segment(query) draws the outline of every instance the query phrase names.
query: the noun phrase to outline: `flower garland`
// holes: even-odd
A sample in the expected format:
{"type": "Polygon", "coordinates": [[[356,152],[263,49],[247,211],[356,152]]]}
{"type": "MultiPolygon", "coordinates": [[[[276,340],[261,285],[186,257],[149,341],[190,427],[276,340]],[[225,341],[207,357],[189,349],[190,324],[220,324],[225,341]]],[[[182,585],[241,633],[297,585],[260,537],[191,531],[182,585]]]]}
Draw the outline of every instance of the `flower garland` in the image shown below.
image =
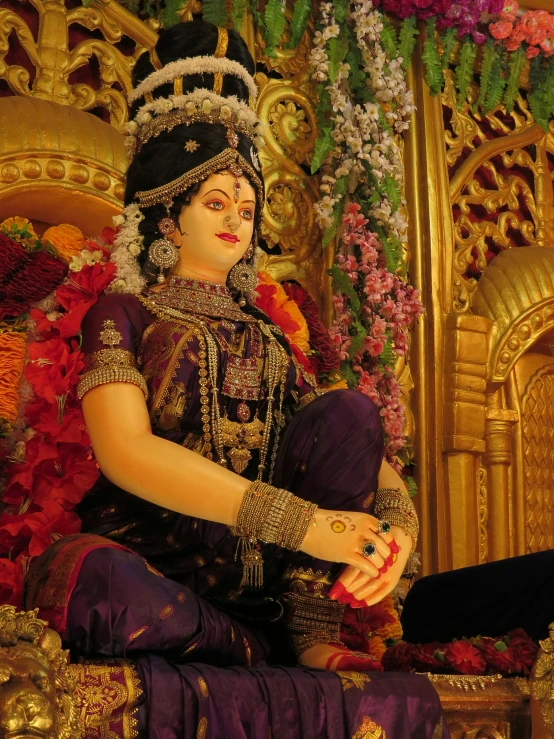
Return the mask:
{"type": "Polygon", "coordinates": [[[507,677],[518,675],[529,676],[539,646],[521,628],[509,632],[505,637],[493,638],[480,636],[469,639],[454,640],[449,643],[434,642],[426,644],[414,644],[399,642],[389,647],[383,655],[383,665],[385,670],[395,671],[440,673],[473,675],[498,674],[507,677]]]}
{"type": "MultiPolygon", "coordinates": [[[[109,260],[109,253],[101,245],[86,239],[74,226],[62,225],[47,230],[49,247],[66,261],[61,263],[61,280],[69,268],[69,274],[55,292],[36,306],[30,308],[28,321],[12,320],[13,324],[21,327],[23,354],[19,345],[18,367],[27,360],[23,373],[12,377],[11,394],[20,397],[19,406],[24,406],[22,418],[3,445],[5,469],[0,522],[0,602],[21,606],[23,580],[30,558],[39,556],[57,537],[80,531],[80,520],[73,510],[97,479],[99,471],[93,455],[76,391],[77,378],[84,366],[79,337],[82,320],[86,312],[115,277],[116,267],[109,260]]],[[[30,224],[19,219],[11,219],[13,223],[2,224],[22,240],[37,239],[30,224]]],[[[41,265],[34,261],[24,269],[25,278],[32,283],[44,278],[41,265]]],[[[6,395],[0,381],[0,406],[6,395]]],[[[15,281],[20,273],[11,273],[11,280],[15,281]]],[[[44,283],[44,291],[52,286],[44,283]]],[[[1,345],[4,334],[0,334],[1,345]]]]}
{"type": "Polygon", "coordinates": [[[382,17],[369,0],[358,0],[345,4],[321,3],[319,24],[311,56],[313,75],[318,84],[320,135],[315,148],[312,172],[322,166],[321,199],[316,205],[317,219],[324,229],[323,246],[329,245],[341,229],[336,262],[332,269],[336,317],[330,332],[342,359],[342,371],[349,384],[373,399],[381,410],[385,432],[387,457],[397,468],[409,461],[405,452],[407,442],[403,434],[404,414],[395,368],[396,358],[405,354],[408,347],[408,331],[422,311],[419,294],[405,279],[404,254],[407,237],[407,225],[403,195],[404,174],[400,148],[395,138],[408,128],[408,119],[414,109],[411,94],[406,87],[402,58],[390,58],[380,41],[384,26],[382,17]]]}
{"type": "MultiPolygon", "coordinates": [[[[458,41],[460,45],[455,74],[459,108],[463,105],[474,76],[478,46],[484,46],[480,68],[480,90],[476,104],[485,114],[502,103],[510,113],[517,98],[526,60],[530,60],[528,103],[535,119],[546,131],[550,119],[554,114],[554,13],[544,10],[521,11],[516,0],[379,0],[375,0],[381,9],[403,19],[400,36],[409,25],[416,34],[415,24],[416,20],[426,20],[426,30],[423,56],[426,80],[433,95],[439,94],[444,85],[444,75],[458,41]]],[[[386,23],[385,41],[390,52],[394,52],[398,45],[398,36],[392,24],[386,23]]]]}

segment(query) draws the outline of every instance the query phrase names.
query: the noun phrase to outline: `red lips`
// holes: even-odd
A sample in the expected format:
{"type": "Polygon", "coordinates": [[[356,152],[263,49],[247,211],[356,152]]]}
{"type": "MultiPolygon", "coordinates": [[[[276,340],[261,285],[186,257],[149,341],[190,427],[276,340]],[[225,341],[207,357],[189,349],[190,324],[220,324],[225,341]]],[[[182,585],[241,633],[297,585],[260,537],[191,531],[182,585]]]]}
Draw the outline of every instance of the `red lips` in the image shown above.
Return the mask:
{"type": "Polygon", "coordinates": [[[239,239],[235,234],[227,233],[223,233],[217,234],[218,238],[233,243],[235,243],[239,241],[239,239]]]}

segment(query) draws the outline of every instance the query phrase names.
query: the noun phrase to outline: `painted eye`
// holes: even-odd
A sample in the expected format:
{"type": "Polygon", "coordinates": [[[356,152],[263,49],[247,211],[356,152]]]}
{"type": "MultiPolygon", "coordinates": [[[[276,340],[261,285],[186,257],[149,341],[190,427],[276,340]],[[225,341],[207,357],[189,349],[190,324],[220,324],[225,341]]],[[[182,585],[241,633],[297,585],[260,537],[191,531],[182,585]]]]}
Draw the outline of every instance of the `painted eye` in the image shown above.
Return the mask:
{"type": "Polygon", "coordinates": [[[241,216],[246,220],[251,220],[253,217],[252,211],[248,210],[245,210],[241,211],[241,216]]]}
{"type": "Polygon", "coordinates": [[[206,203],[207,207],[211,208],[215,210],[220,210],[224,209],[224,204],[220,201],[215,200],[217,201],[213,201],[206,203]]]}

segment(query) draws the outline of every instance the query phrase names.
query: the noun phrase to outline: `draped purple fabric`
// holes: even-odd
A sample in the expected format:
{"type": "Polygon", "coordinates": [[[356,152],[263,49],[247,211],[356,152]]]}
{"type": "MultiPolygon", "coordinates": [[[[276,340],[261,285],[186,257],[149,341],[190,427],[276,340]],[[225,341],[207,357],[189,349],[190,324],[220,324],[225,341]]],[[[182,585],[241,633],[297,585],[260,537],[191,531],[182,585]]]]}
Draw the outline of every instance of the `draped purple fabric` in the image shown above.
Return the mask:
{"type": "MultiPolygon", "coordinates": [[[[143,736],[158,739],[206,737],[303,739],[314,737],[369,739],[446,738],[448,733],[437,694],[425,677],[370,673],[333,673],[272,665],[291,660],[278,602],[284,570],[292,566],[337,575],[342,566],[313,559],[301,552],[292,553],[271,545],[264,545],[264,591],[252,597],[238,596],[242,567],[235,560],[237,542],[226,526],[177,514],[138,499],[101,479],[80,507],[84,532],[109,538],[106,548],[96,548],[79,561],[79,570],[67,574],[73,584],[68,591],[66,642],[80,656],[124,656],[136,659],[146,697],[142,710],[143,736]],[[110,547],[110,540],[131,550],[110,547]]],[[[355,391],[337,390],[319,397],[293,415],[293,403],[310,388],[291,361],[287,388],[290,418],[280,443],[275,468],[275,483],[327,509],[370,512],[384,449],[379,411],[369,399],[355,391]]],[[[200,428],[195,339],[183,339],[183,327],[167,326],[160,333],[149,314],[133,296],[105,296],[85,319],[83,348],[87,354],[96,351],[103,321],[109,316],[124,339],[120,346],[136,354],[150,391],[149,407],[154,432],[179,444],[200,428]],[[160,387],[170,378],[170,387],[186,394],[183,416],[171,429],[160,403],[160,387]]],[[[224,398],[225,410],[232,418],[237,401],[224,398]]],[[[225,364],[230,335],[222,341],[221,367],[225,364]]],[[[247,329],[235,323],[232,332],[235,343],[247,329]]],[[[247,354],[251,348],[246,336],[241,345],[247,354]]],[[[250,465],[244,476],[253,474],[250,465]]]]}

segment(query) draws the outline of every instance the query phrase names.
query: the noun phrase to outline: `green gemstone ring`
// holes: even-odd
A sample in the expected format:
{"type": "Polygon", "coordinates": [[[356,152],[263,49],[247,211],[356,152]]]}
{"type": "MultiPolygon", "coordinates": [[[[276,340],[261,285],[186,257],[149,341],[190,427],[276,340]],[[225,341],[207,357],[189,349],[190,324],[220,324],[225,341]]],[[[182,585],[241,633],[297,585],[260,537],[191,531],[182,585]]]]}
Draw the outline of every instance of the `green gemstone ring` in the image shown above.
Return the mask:
{"type": "Polygon", "coordinates": [[[389,522],[385,520],[383,520],[379,522],[378,529],[378,533],[383,534],[387,534],[391,531],[391,526],[389,522]]]}

